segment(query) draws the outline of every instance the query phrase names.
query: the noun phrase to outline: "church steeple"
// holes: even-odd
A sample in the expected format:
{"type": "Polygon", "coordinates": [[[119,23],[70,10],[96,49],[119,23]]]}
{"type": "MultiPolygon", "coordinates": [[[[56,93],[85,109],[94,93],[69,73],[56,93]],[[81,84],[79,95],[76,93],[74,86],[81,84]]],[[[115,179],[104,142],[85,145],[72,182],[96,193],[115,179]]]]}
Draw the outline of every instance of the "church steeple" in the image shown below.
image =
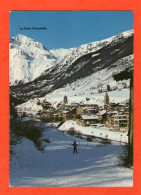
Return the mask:
{"type": "Polygon", "coordinates": [[[108,105],[109,103],[109,97],[107,92],[106,91],[104,98],[104,105],[108,105]]]}
{"type": "Polygon", "coordinates": [[[67,104],[68,103],[67,96],[64,96],[63,104],[67,104]]]}

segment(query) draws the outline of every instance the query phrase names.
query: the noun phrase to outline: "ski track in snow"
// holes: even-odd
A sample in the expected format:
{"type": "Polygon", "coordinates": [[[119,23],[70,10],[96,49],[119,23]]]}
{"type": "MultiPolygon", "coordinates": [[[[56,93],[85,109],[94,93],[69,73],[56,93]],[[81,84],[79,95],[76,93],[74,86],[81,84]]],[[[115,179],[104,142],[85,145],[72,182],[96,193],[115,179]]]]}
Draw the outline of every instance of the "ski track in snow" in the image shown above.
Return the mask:
{"type": "Polygon", "coordinates": [[[117,157],[123,150],[123,144],[112,142],[112,145],[98,147],[99,143],[99,138],[94,142],[87,142],[86,140],[73,137],[54,128],[48,128],[44,127],[45,129],[43,136],[43,138],[50,138],[51,143],[44,143],[46,147],[44,153],[37,150],[32,141],[25,138],[22,139],[22,143],[14,147],[15,154],[10,162],[10,185],[13,186],[67,186],[65,187],[74,186],[133,186],[133,170],[119,166],[117,157]],[[74,139],[77,141],[78,147],[78,154],[73,154],[73,148],[71,144],[73,143],[74,139]]]}

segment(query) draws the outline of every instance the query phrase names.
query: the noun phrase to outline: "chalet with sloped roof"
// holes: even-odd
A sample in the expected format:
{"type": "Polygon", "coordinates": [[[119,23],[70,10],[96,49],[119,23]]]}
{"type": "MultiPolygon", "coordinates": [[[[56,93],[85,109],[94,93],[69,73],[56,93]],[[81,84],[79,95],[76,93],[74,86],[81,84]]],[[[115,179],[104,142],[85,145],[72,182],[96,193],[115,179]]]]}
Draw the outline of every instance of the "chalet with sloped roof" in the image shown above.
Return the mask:
{"type": "Polygon", "coordinates": [[[88,126],[96,124],[98,121],[98,117],[96,115],[92,114],[82,114],[83,115],[79,115],[79,118],[78,116],[76,121],[77,123],[78,124],[82,126],[88,126]]]}

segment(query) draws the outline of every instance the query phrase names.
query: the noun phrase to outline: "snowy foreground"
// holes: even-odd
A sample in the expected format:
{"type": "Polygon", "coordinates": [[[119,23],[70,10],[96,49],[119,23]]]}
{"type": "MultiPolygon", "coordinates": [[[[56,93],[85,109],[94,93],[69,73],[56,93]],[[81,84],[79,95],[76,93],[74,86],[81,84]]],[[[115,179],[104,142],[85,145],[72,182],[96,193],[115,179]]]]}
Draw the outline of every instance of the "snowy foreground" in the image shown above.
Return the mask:
{"type": "Polygon", "coordinates": [[[14,147],[15,155],[11,157],[10,166],[10,186],[72,186],[133,186],[133,170],[119,166],[119,160],[118,156],[123,150],[124,143],[114,142],[110,145],[102,145],[100,142],[101,140],[97,138],[92,142],[88,142],[83,139],[76,138],[60,131],[55,128],[47,128],[45,124],[44,128],[43,139],[47,138],[52,142],[50,143],[43,142],[45,148],[45,152],[41,152],[37,150],[32,141],[25,138],[22,139],[22,143],[14,147]],[[73,148],[71,144],[73,143],[74,139],[77,141],[78,147],[78,153],[73,155],[73,148]]]}

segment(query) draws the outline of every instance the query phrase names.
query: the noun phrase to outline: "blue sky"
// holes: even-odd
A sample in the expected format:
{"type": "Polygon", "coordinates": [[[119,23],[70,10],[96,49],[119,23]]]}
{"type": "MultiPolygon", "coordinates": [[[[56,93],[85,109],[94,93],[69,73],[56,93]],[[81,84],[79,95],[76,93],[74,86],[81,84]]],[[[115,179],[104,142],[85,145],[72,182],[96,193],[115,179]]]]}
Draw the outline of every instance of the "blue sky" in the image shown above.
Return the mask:
{"type": "Polygon", "coordinates": [[[22,34],[42,43],[45,47],[49,49],[60,48],[70,48],[79,46],[86,43],[97,41],[107,38],[127,30],[133,29],[133,11],[11,11],[10,14],[10,38],[18,34],[22,34]],[[31,28],[33,27],[46,27],[48,30],[20,30],[20,28],[31,28]]]}

